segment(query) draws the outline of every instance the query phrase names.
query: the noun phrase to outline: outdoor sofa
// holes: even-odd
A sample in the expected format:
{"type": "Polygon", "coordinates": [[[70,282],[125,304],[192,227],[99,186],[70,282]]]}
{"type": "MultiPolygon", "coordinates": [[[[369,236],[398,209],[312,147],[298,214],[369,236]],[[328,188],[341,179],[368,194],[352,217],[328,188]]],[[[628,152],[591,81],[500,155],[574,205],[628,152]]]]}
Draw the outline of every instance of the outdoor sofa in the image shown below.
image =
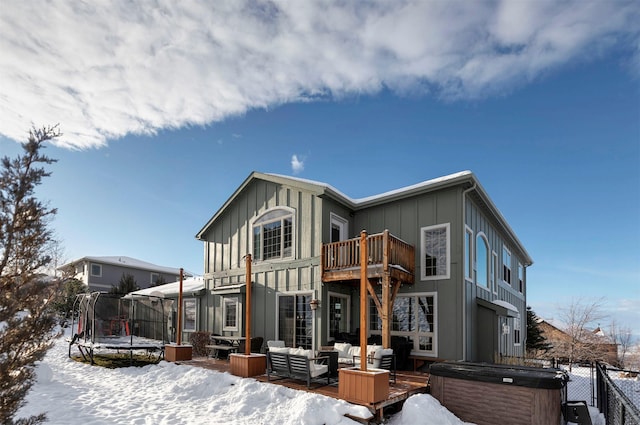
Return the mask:
{"type": "Polygon", "coordinates": [[[307,350],[299,348],[279,347],[269,347],[267,354],[267,375],[269,382],[273,376],[281,378],[297,379],[306,381],[307,388],[311,388],[311,381],[322,382],[326,379],[326,385],[329,385],[331,378],[329,374],[328,356],[320,356],[316,357],[313,350],[307,350]]]}

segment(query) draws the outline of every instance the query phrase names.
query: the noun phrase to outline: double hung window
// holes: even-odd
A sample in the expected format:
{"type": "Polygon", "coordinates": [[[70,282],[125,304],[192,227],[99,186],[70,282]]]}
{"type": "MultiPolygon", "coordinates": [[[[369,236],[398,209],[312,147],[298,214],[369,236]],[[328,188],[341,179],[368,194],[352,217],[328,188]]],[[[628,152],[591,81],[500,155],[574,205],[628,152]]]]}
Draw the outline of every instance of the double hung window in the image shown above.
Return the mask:
{"type": "Polygon", "coordinates": [[[506,284],[511,284],[511,252],[505,247],[503,247],[503,254],[502,258],[503,264],[503,275],[502,277],[504,282],[508,283],[506,284]]]}

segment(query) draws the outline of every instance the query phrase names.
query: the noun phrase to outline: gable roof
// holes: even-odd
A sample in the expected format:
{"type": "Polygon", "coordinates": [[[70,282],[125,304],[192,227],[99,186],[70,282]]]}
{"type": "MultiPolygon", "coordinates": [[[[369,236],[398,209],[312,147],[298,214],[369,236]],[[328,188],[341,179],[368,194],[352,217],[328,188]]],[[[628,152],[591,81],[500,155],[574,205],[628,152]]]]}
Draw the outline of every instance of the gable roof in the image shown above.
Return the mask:
{"type": "Polygon", "coordinates": [[[203,240],[204,235],[212,224],[226,209],[241,192],[254,180],[261,180],[300,188],[313,193],[321,197],[327,197],[335,200],[354,211],[382,204],[441,189],[458,185],[463,185],[476,195],[476,199],[487,209],[506,231],[513,244],[517,246],[524,256],[525,266],[533,265],[533,261],[502,214],[492,201],[472,171],[467,170],[456,173],[432,179],[408,186],[371,196],[358,199],[352,198],[327,183],[276,174],[252,172],[196,235],[196,239],[203,240]]]}
{"type": "MultiPolygon", "coordinates": [[[[71,261],[57,268],[58,270],[62,270],[72,265],[82,262],[93,262],[102,264],[106,264],[135,269],[144,270],[166,274],[179,275],[181,269],[156,265],[154,264],[130,257],[124,256],[86,256],[81,258],[71,261]]],[[[191,276],[194,274],[183,270],[183,275],[187,276],[191,276]]]]}

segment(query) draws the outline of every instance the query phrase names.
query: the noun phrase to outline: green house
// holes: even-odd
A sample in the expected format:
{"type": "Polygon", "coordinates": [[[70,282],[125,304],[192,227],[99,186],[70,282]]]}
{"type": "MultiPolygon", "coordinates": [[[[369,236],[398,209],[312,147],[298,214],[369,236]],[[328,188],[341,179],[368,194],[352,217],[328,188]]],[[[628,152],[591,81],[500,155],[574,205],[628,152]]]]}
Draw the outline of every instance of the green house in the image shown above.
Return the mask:
{"type": "Polygon", "coordinates": [[[198,320],[200,329],[223,335],[242,336],[245,330],[246,255],[251,253],[251,336],[282,340],[289,346],[317,349],[334,341],[358,337],[361,314],[366,316],[366,336],[388,345],[394,341],[404,341],[413,358],[482,361],[492,362],[502,356],[524,357],[526,329],[526,270],[533,260],[472,172],[465,171],[363,199],[353,199],[327,184],[292,177],[252,172],[195,236],[204,243],[204,276],[207,296],[199,305],[198,320]],[[365,237],[368,255],[366,268],[360,266],[360,252],[365,237]],[[363,295],[360,290],[360,279],[365,269],[369,289],[363,295]],[[367,309],[362,313],[360,299],[365,296],[367,309]]]}

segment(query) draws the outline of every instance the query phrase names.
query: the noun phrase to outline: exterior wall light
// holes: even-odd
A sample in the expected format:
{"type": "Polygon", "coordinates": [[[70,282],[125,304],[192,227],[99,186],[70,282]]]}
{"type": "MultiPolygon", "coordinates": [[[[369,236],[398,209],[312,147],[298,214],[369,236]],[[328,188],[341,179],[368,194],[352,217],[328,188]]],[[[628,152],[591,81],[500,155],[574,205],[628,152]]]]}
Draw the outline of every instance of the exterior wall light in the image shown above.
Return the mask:
{"type": "Polygon", "coordinates": [[[320,305],[320,301],[317,299],[312,299],[309,304],[312,311],[313,311],[317,310],[320,305]]]}

